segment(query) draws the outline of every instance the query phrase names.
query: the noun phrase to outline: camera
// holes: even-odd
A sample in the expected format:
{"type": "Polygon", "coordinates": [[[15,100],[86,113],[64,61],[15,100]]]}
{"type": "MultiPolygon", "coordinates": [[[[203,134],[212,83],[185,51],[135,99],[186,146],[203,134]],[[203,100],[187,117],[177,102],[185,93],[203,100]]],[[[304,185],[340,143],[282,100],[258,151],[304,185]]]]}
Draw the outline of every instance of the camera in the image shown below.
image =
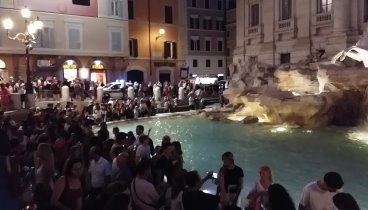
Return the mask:
{"type": "Polygon", "coordinates": [[[218,174],[216,173],[212,173],[212,179],[218,179],[218,174]]]}

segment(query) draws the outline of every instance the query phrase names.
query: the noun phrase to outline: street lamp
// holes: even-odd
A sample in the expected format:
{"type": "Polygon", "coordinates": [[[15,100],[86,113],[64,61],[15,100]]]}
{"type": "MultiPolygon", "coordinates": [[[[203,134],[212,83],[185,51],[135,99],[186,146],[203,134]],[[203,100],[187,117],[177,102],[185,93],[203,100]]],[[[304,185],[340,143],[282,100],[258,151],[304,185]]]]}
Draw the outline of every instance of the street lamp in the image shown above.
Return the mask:
{"type": "Polygon", "coordinates": [[[159,29],[159,36],[156,37],[156,41],[157,40],[164,35],[166,31],[164,30],[166,29],[159,29]]]}
{"type": "Polygon", "coordinates": [[[9,18],[6,18],[3,22],[3,26],[6,31],[7,29],[7,35],[9,39],[18,41],[26,45],[26,73],[27,77],[26,88],[26,93],[29,94],[33,94],[33,88],[30,76],[30,70],[29,51],[32,50],[32,44],[35,44],[37,39],[38,39],[40,30],[43,28],[43,22],[40,21],[38,17],[34,20],[28,20],[31,16],[31,11],[26,7],[21,10],[21,15],[24,19],[26,28],[24,33],[18,33],[14,36],[11,35],[10,30],[12,30],[14,26],[14,22],[9,18]]]}

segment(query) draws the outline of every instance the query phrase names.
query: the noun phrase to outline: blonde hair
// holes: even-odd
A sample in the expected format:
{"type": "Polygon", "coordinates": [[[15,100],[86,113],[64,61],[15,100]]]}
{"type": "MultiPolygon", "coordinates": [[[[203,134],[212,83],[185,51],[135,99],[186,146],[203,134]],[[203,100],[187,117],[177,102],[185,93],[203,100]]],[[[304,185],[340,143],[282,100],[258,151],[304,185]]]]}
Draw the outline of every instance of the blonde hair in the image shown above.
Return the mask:
{"type": "Polygon", "coordinates": [[[260,174],[262,172],[266,173],[268,175],[267,179],[268,177],[268,182],[269,180],[272,184],[273,180],[273,178],[271,168],[269,166],[263,165],[265,166],[261,166],[259,169],[260,174]]]}
{"type": "Polygon", "coordinates": [[[54,156],[51,145],[47,143],[42,143],[38,145],[37,151],[37,155],[39,159],[39,163],[38,167],[42,167],[42,174],[44,177],[44,179],[48,181],[51,180],[54,174],[54,156]]]}

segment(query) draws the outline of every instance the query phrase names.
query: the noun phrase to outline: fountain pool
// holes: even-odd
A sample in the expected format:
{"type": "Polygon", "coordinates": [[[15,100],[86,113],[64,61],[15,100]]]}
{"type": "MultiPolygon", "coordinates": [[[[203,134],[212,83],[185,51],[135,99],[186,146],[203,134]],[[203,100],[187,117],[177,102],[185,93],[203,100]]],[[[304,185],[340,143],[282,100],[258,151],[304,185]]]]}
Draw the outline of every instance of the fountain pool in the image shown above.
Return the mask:
{"type": "Polygon", "coordinates": [[[322,177],[325,172],[333,170],[341,173],[345,182],[344,191],[350,193],[356,198],[362,209],[368,209],[368,201],[365,197],[368,193],[368,133],[359,132],[352,129],[331,127],[308,130],[303,128],[295,128],[249,125],[233,122],[216,122],[190,117],[171,117],[169,118],[160,118],[138,121],[122,122],[109,125],[110,133],[113,127],[119,127],[121,131],[134,131],[136,125],[143,124],[147,130],[152,127],[151,137],[156,145],[160,143],[160,139],[165,135],[170,135],[173,141],[180,141],[184,152],[185,168],[189,170],[196,169],[203,175],[208,171],[217,171],[221,165],[221,156],[223,152],[230,151],[234,152],[236,164],[243,168],[245,175],[244,188],[242,194],[243,198],[258,177],[258,167],[262,165],[268,165],[272,168],[275,182],[283,184],[289,191],[297,206],[301,191],[305,184],[322,177]]]}

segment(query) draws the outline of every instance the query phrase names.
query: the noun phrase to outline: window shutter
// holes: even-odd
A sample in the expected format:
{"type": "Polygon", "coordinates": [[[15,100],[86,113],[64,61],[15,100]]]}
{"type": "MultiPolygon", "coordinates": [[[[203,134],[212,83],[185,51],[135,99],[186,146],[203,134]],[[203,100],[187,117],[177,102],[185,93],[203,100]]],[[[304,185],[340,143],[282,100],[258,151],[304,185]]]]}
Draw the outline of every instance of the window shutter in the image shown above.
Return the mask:
{"type": "Polygon", "coordinates": [[[108,4],[108,16],[111,16],[115,15],[113,14],[114,10],[114,6],[113,3],[114,5],[114,0],[107,0],[108,4]]]}
{"type": "Polygon", "coordinates": [[[170,43],[168,42],[164,42],[164,58],[169,58],[171,53],[170,52],[170,43]]]}
{"type": "Polygon", "coordinates": [[[123,4],[122,0],[119,0],[118,3],[118,15],[119,17],[123,17],[123,4]]]}
{"type": "Polygon", "coordinates": [[[53,28],[49,28],[49,45],[50,43],[49,48],[50,48],[54,49],[55,47],[55,29],[53,28]]]}
{"type": "Polygon", "coordinates": [[[133,39],[133,46],[134,52],[133,56],[136,57],[138,57],[138,40],[137,39],[133,39]]]}
{"type": "Polygon", "coordinates": [[[195,41],[197,42],[197,51],[200,51],[201,50],[200,41],[200,40],[195,41]]]}
{"type": "Polygon", "coordinates": [[[177,43],[176,42],[172,42],[172,51],[173,53],[172,58],[176,59],[177,57],[177,43]]]}
{"type": "Polygon", "coordinates": [[[79,29],[71,28],[68,30],[69,40],[69,49],[79,49],[81,48],[80,39],[80,31],[79,29]]]}
{"type": "Polygon", "coordinates": [[[122,47],[121,38],[121,32],[111,32],[111,37],[112,51],[121,51],[122,47]]]}

